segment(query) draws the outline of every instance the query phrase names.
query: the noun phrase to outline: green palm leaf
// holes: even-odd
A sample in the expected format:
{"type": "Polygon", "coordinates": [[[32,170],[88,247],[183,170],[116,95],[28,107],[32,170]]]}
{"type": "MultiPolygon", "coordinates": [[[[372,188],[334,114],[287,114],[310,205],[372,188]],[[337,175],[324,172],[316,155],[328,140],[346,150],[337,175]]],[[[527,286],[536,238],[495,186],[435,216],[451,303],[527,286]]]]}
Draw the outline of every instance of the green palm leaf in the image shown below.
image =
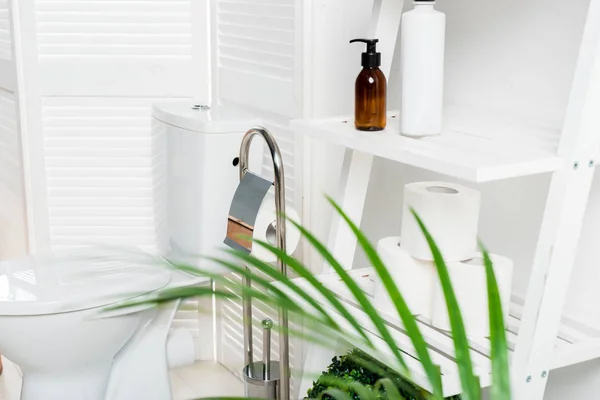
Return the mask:
{"type": "Polygon", "coordinates": [[[382,387],[384,388],[388,398],[388,400],[403,400],[403,398],[395,385],[391,379],[387,378],[383,378],[376,383],[375,390],[376,393],[380,391],[382,387]]]}
{"type": "Polygon", "coordinates": [[[372,348],[373,346],[372,342],[358,322],[336,296],[328,289],[323,286],[315,277],[312,272],[296,259],[287,254],[280,249],[266,242],[258,240],[255,240],[255,242],[283,260],[283,262],[302,278],[303,278],[325,298],[333,307],[340,314],[353,326],[357,332],[365,341],[368,346],[372,348]]]}
{"type": "MultiPolygon", "coordinates": [[[[271,265],[260,260],[246,253],[242,252],[233,251],[229,253],[246,263],[253,266],[282,284],[300,297],[309,304],[323,316],[327,325],[335,329],[339,329],[338,325],[324,309],[314,298],[286,276],[282,274],[271,265]]],[[[269,282],[268,289],[271,290],[276,286],[270,283],[269,282]]],[[[282,293],[278,287],[276,291],[282,293]]],[[[292,259],[289,255],[288,258],[292,259]]]]}
{"type": "Polygon", "coordinates": [[[507,343],[505,325],[500,296],[492,262],[486,249],[480,244],[484,258],[484,262],[486,270],[486,278],[488,294],[488,304],[490,323],[490,331],[492,374],[491,400],[505,400],[511,396],[508,354],[508,347],[507,343]]]}
{"type": "MultiPolygon", "coordinates": [[[[185,265],[168,264],[172,268],[196,275],[205,276],[227,285],[225,290],[214,290],[209,286],[169,288],[142,298],[107,308],[114,309],[149,304],[158,304],[184,298],[203,296],[215,296],[222,299],[238,299],[242,296],[249,296],[275,308],[282,308],[304,318],[320,329],[303,332],[289,327],[287,333],[300,336],[309,342],[329,344],[331,339],[347,338],[351,333],[375,351],[368,333],[337,296],[323,285],[304,264],[266,241],[253,241],[278,257],[310,286],[304,286],[282,274],[271,265],[243,252],[231,251],[235,258],[252,268],[247,268],[234,262],[217,259],[212,260],[245,278],[249,278],[262,289],[247,287],[242,283],[233,281],[223,276],[185,265]],[[324,308],[324,301],[330,305],[324,308]]],[[[439,367],[433,364],[427,346],[414,317],[372,244],[336,203],[329,199],[334,208],[350,227],[364,252],[382,281],[411,340],[428,378],[436,399],[442,399],[442,385],[439,367]]],[[[481,391],[478,378],[474,373],[464,324],[446,265],[437,245],[419,216],[412,211],[430,247],[447,304],[464,400],[481,400],[481,391]]],[[[488,292],[488,305],[490,317],[490,332],[493,384],[491,392],[491,400],[505,400],[510,398],[510,388],[507,345],[501,301],[490,256],[482,246],[488,292]]],[[[358,284],[322,243],[306,229],[296,222],[290,221],[334,270],[351,293],[376,330],[399,363],[402,375],[408,375],[404,356],[377,310],[358,284]]],[[[338,400],[350,400],[350,393],[355,393],[363,400],[375,400],[380,390],[385,390],[388,400],[402,400],[397,381],[372,362],[366,359],[356,361],[363,368],[376,372],[385,377],[377,383],[374,391],[359,383],[339,380],[332,381],[332,387],[322,394],[338,400]]],[[[238,400],[235,396],[219,400],[238,400]]]]}
{"type": "Polygon", "coordinates": [[[400,293],[391,276],[374,248],[370,243],[366,237],[341,208],[329,197],[329,201],[350,227],[362,248],[381,279],[400,317],[424,368],[432,387],[434,396],[439,399],[443,398],[440,370],[432,361],[425,341],[416,323],[414,316],[410,311],[403,297],[400,293]]]}
{"type": "Polygon", "coordinates": [[[354,296],[357,301],[362,308],[364,313],[368,316],[404,370],[402,371],[404,375],[409,375],[409,371],[403,357],[390,333],[386,327],[384,322],[375,308],[365,295],[363,291],[359,286],[323,244],[313,235],[295,221],[291,222],[331,266],[342,280],[354,296]]]}
{"type": "Polygon", "coordinates": [[[320,395],[318,400],[322,400],[325,395],[332,397],[335,400],[352,400],[348,393],[345,392],[339,389],[333,388],[334,389],[329,389],[325,391],[320,395]]]}
{"type": "Polygon", "coordinates": [[[465,329],[463,320],[455,293],[453,289],[448,270],[442,255],[434,240],[421,219],[416,212],[412,209],[412,214],[416,219],[422,231],[425,236],[433,255],[437,271],[443,291],[447,306],[455,349],[456,358],[464,397],[465,400],[480,400],[481,396],[481,390],[479,379],[475,376],[470,355],[470,349],[465,329]]]}
{"type": "MultiPolygon", "coordinates": [[[[321,379],[323,384],[340,389],[346,392],[354,392],[358,395],[361,400],[377,400],[376,394],[365,385],[358,382],[349,382],[345,380],[332,376],[323,376],[321,379]]],[[[318,397],[322,399],[323,395],[329,394],[327,390],[318,397]]]]}

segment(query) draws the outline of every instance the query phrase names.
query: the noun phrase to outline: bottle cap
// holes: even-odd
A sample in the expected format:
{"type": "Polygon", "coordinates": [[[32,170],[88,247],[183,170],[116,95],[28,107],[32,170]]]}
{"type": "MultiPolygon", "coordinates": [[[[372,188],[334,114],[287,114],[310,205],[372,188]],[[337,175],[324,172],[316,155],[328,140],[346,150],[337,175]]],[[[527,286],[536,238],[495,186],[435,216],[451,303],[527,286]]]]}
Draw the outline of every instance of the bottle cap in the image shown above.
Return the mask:
{"type": "Polygon", "coordinates": [[[355,39],[350,41],[350,43],[361,42],[366,44],[367,46],[366,52],[362,53],[362,64],[363,68],[378,68],[381,64],[381,53],[376,51],[376,44],[380,41],[377,39],[355,39]]]}

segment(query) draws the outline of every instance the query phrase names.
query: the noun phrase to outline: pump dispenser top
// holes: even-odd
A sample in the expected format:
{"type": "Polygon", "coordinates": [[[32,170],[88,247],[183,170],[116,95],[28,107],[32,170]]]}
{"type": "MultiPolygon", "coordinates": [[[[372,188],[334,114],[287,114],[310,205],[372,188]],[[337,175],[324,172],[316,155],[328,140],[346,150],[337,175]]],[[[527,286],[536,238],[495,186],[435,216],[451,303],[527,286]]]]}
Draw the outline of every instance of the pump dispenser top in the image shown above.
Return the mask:
{"type": "Polygon", "coordinates": [[[354,39],[349,43],[361,42],[366,44],[366,52],[362,53],[361,63],[363,68],[356,80],[355,87],[355,125],[356,129],[366,131],[378,131],[383,130],[386,126],[386,108],[387,82],[385,76],[379,67],[381,64],[381,53],[377,52],[376,46],[379,41],[378,39],[354,39]]]}
{"type": "Polygon", "coordinates": [[[377,52],[376,47],[379,40],[377,39],[355,39],[350,41],[350,43],[361,42],[366,44],[367,46],[366,52],[362,53],[362,68],[378,68],[381,64],[381,53],[377,52]]]}

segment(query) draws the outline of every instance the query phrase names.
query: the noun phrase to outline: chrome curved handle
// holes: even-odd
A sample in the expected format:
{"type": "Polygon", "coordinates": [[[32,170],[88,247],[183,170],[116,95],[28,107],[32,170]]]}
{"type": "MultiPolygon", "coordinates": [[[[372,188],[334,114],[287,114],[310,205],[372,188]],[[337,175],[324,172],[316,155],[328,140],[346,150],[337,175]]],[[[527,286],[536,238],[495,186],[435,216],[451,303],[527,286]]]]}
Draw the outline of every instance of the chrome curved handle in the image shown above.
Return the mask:
{"type": "MultiPolygon", "coordinates": [[[[256,127],[248,131],[243,138],[240,150],[240,181],[249,169],[249,155],[250,149],[253,139],[257,136],[261,136],[268,146],[273,164],[275,193],[276,221],[276,246],[285,253],[287,253],[286,244],[285,203],[285,183],[284,168],[280,149],[273,135],[266,129],[262,127],[256,127]]],[[[280,361],[279,365],[280,369],[279,400],[290,400],[290,378],[289,355],[288,320],[287,310],[280,308],[278,317],[280,330],[279,335],[280,361]]],[[[287,267],[281,258],[278,258],[277,264],[280,272],[287,277],[287,267]]],[[[247,319],[251,325],[251,310],[243,310],[250,315],[247,319]]]]}

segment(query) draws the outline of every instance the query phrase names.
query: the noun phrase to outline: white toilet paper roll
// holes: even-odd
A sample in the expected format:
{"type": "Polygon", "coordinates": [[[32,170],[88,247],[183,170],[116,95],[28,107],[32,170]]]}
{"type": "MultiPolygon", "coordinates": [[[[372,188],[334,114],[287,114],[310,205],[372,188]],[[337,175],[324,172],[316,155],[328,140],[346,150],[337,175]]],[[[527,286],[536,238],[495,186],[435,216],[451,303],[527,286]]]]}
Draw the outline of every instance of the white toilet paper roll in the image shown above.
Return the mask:
{"type": "Polygon", "coordinates": [[[167,341],[167,359],[170,370],[171,369],[182,367],[193,364],[195,361],[195,348],[194,339],[187,329],[181,328],[176,329],[172,329],[169,333],[167,341]]]}
{"type": "Polygon", "coordinates": [[[453,262],[471,259],[477,252],[477,235],[480,205],[480,192],[457,184],[441,182],[421,182],[406,185],[404,192],[404,205],[401,235],[403,240],[402,246],[412,257],[423,260],[433,260],[429,246],[416,220],[410,211],[412,207],[418,214],[436,242],[446,262],[453,262]]]}
{"type": "MultiPolygon", "coordinates": [[[[377,251],[405,300],[409,308],[414,315],[421,315],[429,319],[431,318],[431,301],[435,272],[435,268],[432,262],[415,259],[400,247],[400,237],[389,237],[379,241],[377,251]]],[[[397,315],[397,311],[388,295],[387,291],[377,274],[374,278],[375,284],[374,294],[375,306],[385,312],[390,314],[397,315]]]]}
{"type": "MultiPolygon", "coordinates": [[[[270,196],[267,196],[260,207],[254,227],[254,231],[253,238],[265,241],[277,247],[276,234],[276,223],[277,215],[273,200],[270,196]]],[[[286,220],[286,250],[288,254],[292,254],[297,248],[299,244],[301,235],[299,230],[295,228],[293,224],[286,220]]],[[[252,244],[252,255],[257,258],[265,262],[274,262],[278,259],[274,254],[257,244],[252,244]]],[[[285,216],[297,222],[301,222],[299,216],[296,210],[291,207],[286,206],[285,216]]]]}
{"type": "MultiPolygon", "coordinates": [[[[466,331],[469,336],[489,336],[489,319],[486,274],[482,255],[478,253],[473,259],[465,262],[447,263],[450,277],[464,321],[466,331]]],[[[490,255],[498,285],[504,318],[507,322],[510,303],[513,269],[513,263],[510,259],[496,255],[490,255]]],[[[451,330],[445,298],[439,281],[436,277],[433,291],[432,308],[432,324],[439,329],[450,331],[451,330]]]]}

